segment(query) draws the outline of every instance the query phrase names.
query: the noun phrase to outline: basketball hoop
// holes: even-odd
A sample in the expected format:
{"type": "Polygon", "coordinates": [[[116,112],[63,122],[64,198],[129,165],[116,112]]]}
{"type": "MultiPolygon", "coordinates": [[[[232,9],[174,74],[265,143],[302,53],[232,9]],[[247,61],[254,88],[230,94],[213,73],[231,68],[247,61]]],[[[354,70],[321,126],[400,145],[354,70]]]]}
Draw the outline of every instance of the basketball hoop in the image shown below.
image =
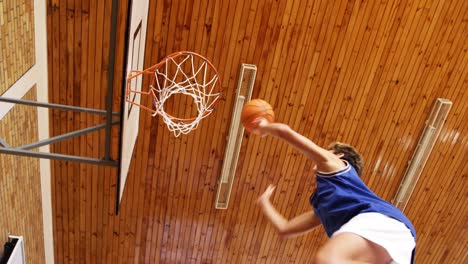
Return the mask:
{"type": "Polygon", "coordinates": [[[217,70],[210,61],[197,53],[185,51],[181,51],[172,54],[163,59],[162,61],[143,71],[131,70],[127,78],[126,94],[125,98],[126,102],[136,105],[142,109],[151,112],[153,116],[160,115],[170,131],[177,137],[181,134],[187,134],[198,126],[199,122],[213,112],[215,104],[219,98],[221,93],[219,91],[221,86],[217,70]],[[196,117],[188,118],[181,118],[173,116],[165,112],[164,105],[170,97],[176,94],[181,94],[189,96],[193,99],[195,105],[198,113],[196,117]],[[143,74],[151,76],[151,82],[149,91],[139,91],[132,89],[132,81],[143,74]],[[152,96],[153,108],[136,103],[129,97],[133,94],[149,95],[152,96]]]}

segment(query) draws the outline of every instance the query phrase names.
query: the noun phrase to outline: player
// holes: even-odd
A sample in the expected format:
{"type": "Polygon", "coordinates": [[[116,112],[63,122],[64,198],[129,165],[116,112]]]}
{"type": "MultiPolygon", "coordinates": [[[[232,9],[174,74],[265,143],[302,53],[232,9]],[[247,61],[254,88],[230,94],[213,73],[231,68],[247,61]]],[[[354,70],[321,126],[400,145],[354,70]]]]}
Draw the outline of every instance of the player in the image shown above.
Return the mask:
{"type": "Polygon", "coordinates": [[[403,213],[391,204],[380,198],[369,189],[360,178],[363,167],[362,159],[359,153],[351,146],[340,143],[334,143],[327,149],[322,148],[284,124],[278,123],[270,123],[262,118],[255,120],[252,133],[262,136],[270,135],[284,140],[302,152],[316,164],[314,168],[317,184],[317,188],[310,198],[310,202],[314,209],[290,220],[285,219],[271,204],[270,198],[274,190],[272,185],[258,198],[257,202],[268,219],[274,226],[281,237],[286,238],[293,237],[310,231],[321,223],[330,239],[316,254],[315,263],[413,263],[415,244],[415,229],[403,213]]]}

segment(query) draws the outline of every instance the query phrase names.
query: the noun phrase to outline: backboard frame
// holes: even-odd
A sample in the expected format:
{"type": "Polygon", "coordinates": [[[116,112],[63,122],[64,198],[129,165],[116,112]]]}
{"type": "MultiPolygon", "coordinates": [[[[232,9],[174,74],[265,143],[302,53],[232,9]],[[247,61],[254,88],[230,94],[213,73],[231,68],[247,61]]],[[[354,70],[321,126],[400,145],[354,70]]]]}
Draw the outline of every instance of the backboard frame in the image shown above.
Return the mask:
{"type": "MultiPolygon", "coordinates": [[[[116,197],[116,216],[119,212],[120,206],[125,189],[126,181],[129,171],[137,138],[138,138],[140,109],[126,102],[126,89],[127,85],[126,78],[132,69],[142,69],[144,65],[144,61],[148,15],[149,0],[144,0],[140,1],[128,1],[128,17],[125,36],[124,67],[124,79],[121,86],[121,94],[120,133],[119,166],[117,174],[116,197]]],[[[135,90],[141,90],[143,78],[141,77],[131,81],[135,90]]],[[[141,95],[137,94],[134,100],[140,103],[141,95]]]]}

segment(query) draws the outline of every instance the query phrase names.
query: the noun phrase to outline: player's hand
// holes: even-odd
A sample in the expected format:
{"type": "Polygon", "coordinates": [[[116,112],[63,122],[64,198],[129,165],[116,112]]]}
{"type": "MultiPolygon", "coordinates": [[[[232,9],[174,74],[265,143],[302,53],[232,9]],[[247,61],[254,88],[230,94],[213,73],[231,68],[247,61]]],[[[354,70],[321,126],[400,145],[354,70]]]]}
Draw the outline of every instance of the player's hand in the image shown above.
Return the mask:
{"type": "Polygon", "coordinates": [[[253,128],[251,131],[251,133],[258,135],[262,137],[266,136],[269,132],[268,133],[268,128],[270,125],[270,123],[264,118],[257,118],[252,122],[253,128]]]}
{"type": "Polygon", "coordinates": [[[275,189],[275,186],[270,184],[262,195],[257,199],[257,203],[260,204],[262,204],[266,202],[269,202],[270,198],[272,194],[275,189]]]}

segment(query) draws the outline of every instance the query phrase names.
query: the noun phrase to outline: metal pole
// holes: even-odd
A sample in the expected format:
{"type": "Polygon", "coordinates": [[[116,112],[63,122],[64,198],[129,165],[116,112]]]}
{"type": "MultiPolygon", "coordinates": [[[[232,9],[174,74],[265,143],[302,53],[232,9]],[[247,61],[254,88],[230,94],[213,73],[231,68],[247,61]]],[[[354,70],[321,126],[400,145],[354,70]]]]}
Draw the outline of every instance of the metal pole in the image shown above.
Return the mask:
{"type": "MultiPolygon", "coordinates": [[[[29,144],[18,147],[15,149],[24,150],[28,150],[36,148],[42,146],[54,143],[85,134],[95,131],[99,130],[106,127],[106,124],[101,124],[96,126],[95,126],[75,131],[64,134],[46,139],[44,140],[29,144]]],[[[118,121],[113,121],[111,125],[115,125],[121,123],[118,121]]]]}
{"type": "Polygon", "coordinates": [[[118,161],[109,161],[93,158],[76,156],[72,155],[59,154],[55,153],[48,153],[38,152],[27,150],[21,150],[10,148],[0,148],[0,153],[11,155],[27,156],[30,157],[50,159],[66,161],[73,161],[77,162],[108,166],[117,167],[119,166],[118,161]]]}
{"type": "Polygon", "coordinates": [[[2,140],[4,139],[0,137],[0,145],[4,147],[9,147],[9,146],[6,141],[2,140]]]}
{"type": "Polygon", "coordinates": [[[105,149],[104,160],[110,160],[110,150],[111,132],[112,110],[113,88],[115,61],[115,46],[116,38],[117,22],[118,0],[112,0],[111,19],[110,41],[109,54],[108,81],[107,97],[106,100],[106,108],[107,112],[106,117],[106,126],[105,149]]]}
{"type": "MultiPolygon", "coordinates": [[[[28,100],[10,98],[1,96],[3,97],[0,97],[0,102],[4,102],[11,103],[27,105],[42,107],[50,108],[55,109],[72,111],[90,113],[94,114],[107,115],[107,111],[103,110],[94,109],[79,107],[65,105],[57,104],[46,103],[28,100]]],[[[114,116],[118,116],[121,114],[118,112],[113,112],[112,115],[114,116]]]]}

